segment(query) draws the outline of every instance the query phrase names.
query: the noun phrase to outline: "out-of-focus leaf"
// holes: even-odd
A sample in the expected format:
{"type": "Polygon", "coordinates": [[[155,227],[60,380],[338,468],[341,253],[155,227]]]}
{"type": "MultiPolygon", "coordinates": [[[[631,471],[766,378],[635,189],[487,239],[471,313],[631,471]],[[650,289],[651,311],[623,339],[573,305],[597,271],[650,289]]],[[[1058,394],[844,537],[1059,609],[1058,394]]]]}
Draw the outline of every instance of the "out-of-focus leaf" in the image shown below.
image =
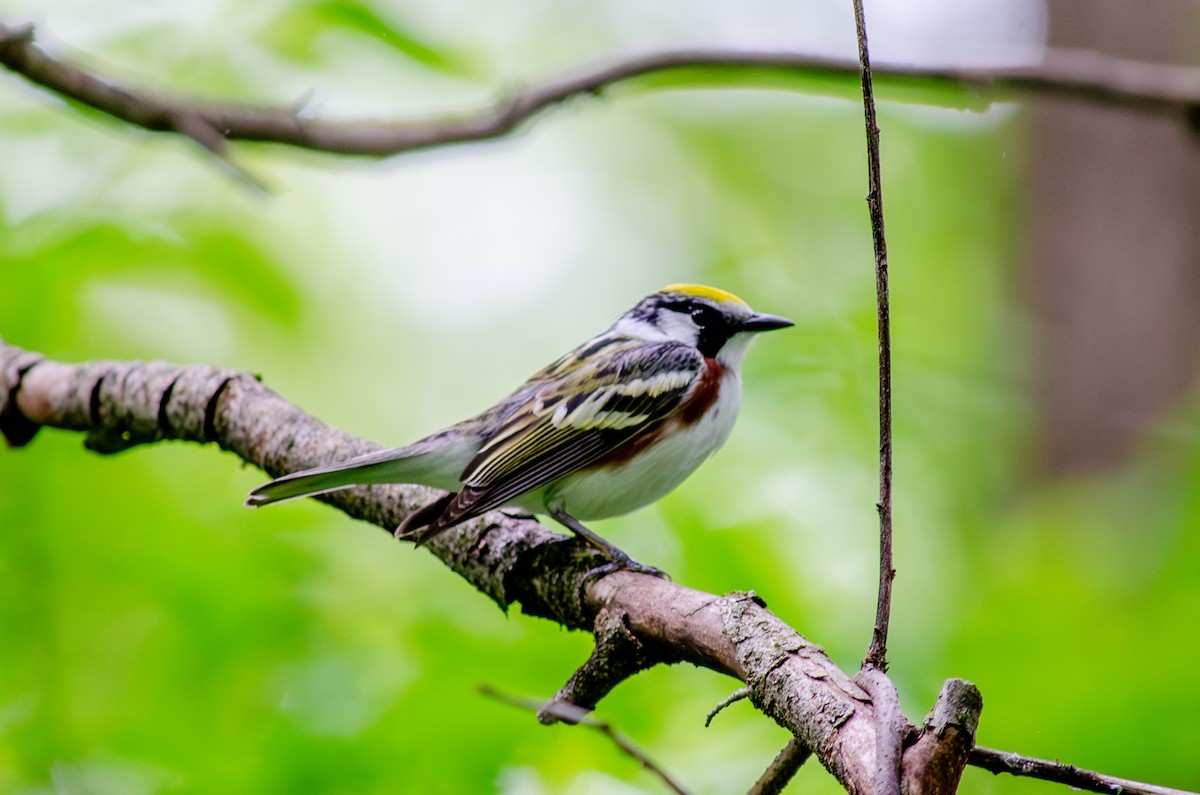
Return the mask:
{"type": "MultiPolygon", "coordinates": [[[[157,273],[181,286],[189,284],[240,305],[246,310],[284,322],[296,317],[300,297],[284,272],[252,239],[213,222],[212,218],[184,218],[172,229],[160,227],[137,229],[111,222],[59,226],[61,238],[39,249],[20,251],[19,258],[0,255],[0,272],[29,268],[42,273],[40,277],[68,295],[89,279],[119,277],[123,274],[157,273]]],[[[20,239],[20,228],[11,233],[20,239]]]]}
{"type": "Polygon", "coordinates": [[[370,38],[392,49],[408,59],[429,69],[457,77],[470,78],[479,77],[478,66],[467,54],[456,52],[450,44],[432,45],[416,34],[385,18],[372,5],[352,0],[321,0],[317,2],[296,3],[286,6],[264,31],[264,41],[276,52],[299,62],[315,64],[319,56],[313,45],[331,30],[342,29],[370,38]]]}

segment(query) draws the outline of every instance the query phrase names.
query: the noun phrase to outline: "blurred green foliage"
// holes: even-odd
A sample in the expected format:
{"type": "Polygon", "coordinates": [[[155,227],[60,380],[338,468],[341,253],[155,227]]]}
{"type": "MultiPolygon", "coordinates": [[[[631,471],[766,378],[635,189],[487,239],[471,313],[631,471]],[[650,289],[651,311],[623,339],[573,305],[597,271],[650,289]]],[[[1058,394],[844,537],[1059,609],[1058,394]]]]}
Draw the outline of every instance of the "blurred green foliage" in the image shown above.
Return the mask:
{"type": "MultiPolygon", "coordinates": [[[[264,146],[235,146],[239,161],[275,188],[270,198],[250,194],[187,142],[139,133],[43,96],[9,75],[0,82],[0,132],[7,161],[0,182],[0,335],[59,359],[162,358],[252,369],[290,399],[351,432],[398,445],[485,406],[561,351],[598,331],[645,292],[672,281],[713,282],[799,324],[759,343],[748,360],[743,418],[728,448],[661,504],[599,527],[618,544],[687,585],[717,592],[753,588],[783,617],[853,671],[868,643],[876,581],[876,397],[873,282],[858,104],[780,89],[779,75],[761,74],[759,88],[632,92],[618,100],[570,103],[505,141],[365,164],[264,146]]],[[[608,793],[658,790],[658,784],[592,732],[553,726],[477,695],[476,684],[548,697],[590,650],[589,638],[513,612],[506,616],[433,560],[315,503],[248,512],[240,501],[262,475],[215,451],[168,443],[103,459],[82,450],[79,436],[46,430],[26,449],[0,453],[0,792],[608,793]]],[[[1132,460],[1120,470],[1066,481],[1043,478],[1036,465],[1030,357],[1037,336],[1021,294],[1023,119],[1013,106],[972,113],[885,103],[883,163],[894,293],[897,577],[891,658],[907,715],[918,721],[948,675],[973,679],[986,697],[980,743],[1168,785],[1200,789],[1200,694],[1193,677],[1200,594],[1200,394],[1157,422],[1132,460]]],[[[244,8],[216,4],[200,19],[167,20],[130,3],[86,36],[90,13],[70,4],[38,6],[39,21],[108,69],[150,84],[235,98],[287,100],[313,88],[313,111],[384,115],[488,98],[520,61],[528,75],[572,65],[571,37],[533,29],[518,60],[476,32],[453,37],[410,7],[324,2],[244,8]]],[[[736,684],[709,671],[674,666],[639,675],[602,703],[601,713],[700,794],[743,791],[785,742],[784,732],[742,703],[703,729],[703,714],[736,684]]],[[[1051,786],[968,770],[964,792],[1049,793],[1051,786]]],[[[791,789],[836,793],[834,780],[810,763],[791,789]]],[[[589,46],[620,50],[617,24],[590,32],[589,46]]],[[[479,10],[478,31],[499,13],[479,10]]]]}

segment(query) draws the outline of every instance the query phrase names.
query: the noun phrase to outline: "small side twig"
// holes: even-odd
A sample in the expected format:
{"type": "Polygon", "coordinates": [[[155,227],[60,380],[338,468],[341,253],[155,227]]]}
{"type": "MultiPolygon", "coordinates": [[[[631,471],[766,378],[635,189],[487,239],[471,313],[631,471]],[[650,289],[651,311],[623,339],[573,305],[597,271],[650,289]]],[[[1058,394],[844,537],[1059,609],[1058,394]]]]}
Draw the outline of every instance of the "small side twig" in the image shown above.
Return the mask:
{"type": "Polygon", "coordinates": [[[552,701],[545,704],[533,699],[525,699],[503,693],[488,686],[481,686],[480,691],[483,695],[512,706],[533,711],[539,715],[548,710],[552,711],[557,721],[589,727],[604,735],[622,752],[639,762],[643,767],[661,780],[670,790],[678,795],[689,795],[688,791],[673,777],[630,740],[615,729],[609,722],[601,720],[589,715],[587,711],[566,702],[552,701]]]}
{"type": "Polygon", "coordinates": [[[746,795],[779,795],[812,754],[811,749],[793,736],[751,788],[746,795]]]}
{"type": "Polygon", "coordinates": [[[229,154],[227,140],[224,135],[200,114],[184,109],[172,111],[170,125],[172,129],[196,143],[212,156],[220,167],[247,187],[260,194],[267,195],[271,192],[266,183],[235,162],[229,154]]]}
{"type": "Polygon", "coordinates": [[[713,720],[719,713],[732,704],[750,697],[751,691],[749,687],[743,687],[736,690],[728,696],[719,702],[707,713],[705,723],[706,729],[710,726],[713,720]]]}
{"type": "Polygon", "coordinates": [[[977,746],[970,753],[968,764],[982,768],[995,774],[1004,773],[1033,778],[1067,785],[1075,789],[1109,795],[1198,795],[1194,792],[1118,778],[1083,769],[1061,762],[1044,760],[977,746]]]}
{"type": "Polygon", "coordinates": [[[647,654],[643,646],[629,630],[626,616],[620,612],[604,609],[598,614],[594,623],[595,646],[590,656],[575,672],[549,703],[538,711],[538,720],[545,724],[550,724],[563,720],[563,714],[586,714],[593,709],[599,701],[623,681],[659,661],[647,654]],[[564,704],[568,709],[560,709],[564,704]]]}
{"type": "Polygon", "coordinates": [[[32,25],[7,26],[0,22],[0,63],[30,80],[62,95],[83,103],[128,122],[152,130],[175,132],[193,141],[214,157],[222,168],[251,188],[261,193],[268,192],[265,184],[233,161],[228,154],[226,136],[198,106],[190,103],[161,101],[129,91],[79,68],[49,56],[34,43],[34,29],[32,25]]]}
{"type": "Polygon", "coordinates": [[[870,215],[875,258],[879,369],[879,454],[880,488],[877,506],[880,519],[880,559],[879,582],[876,616],[871,641],[864,665],[886,671],[887,638],[890,619],[892,584],[895,574],[892,555],[892,432],[890,321],[887,252],[884,224],[879,146],[880,133],[877,123],[866,26],[862,0],[853,0],[857,35],[866,131],[869,191],[866,198],[870,215]]]}

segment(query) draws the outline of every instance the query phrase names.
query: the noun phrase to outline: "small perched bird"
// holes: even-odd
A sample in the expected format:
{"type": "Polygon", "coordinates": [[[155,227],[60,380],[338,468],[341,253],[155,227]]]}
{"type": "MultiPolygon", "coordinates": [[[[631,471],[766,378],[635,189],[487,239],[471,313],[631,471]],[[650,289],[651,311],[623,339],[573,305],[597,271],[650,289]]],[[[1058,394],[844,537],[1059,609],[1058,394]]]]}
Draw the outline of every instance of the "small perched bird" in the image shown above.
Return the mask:
{"type": "Polygon", "coordinates": [[[748,345],[757,333],[794,325],[786,318],[754,312],[742,299],[720,289],[677,283],[645,297],[606,330],[533,375],[510,395],[484,412],[407,446],[283,476],[250,492],[247,505],[259,506],[362,484],[413,483],[444,489],[449,493],[408,516],[395,535],[423,543],[457,524],[504,505],[550,516],[603,552],[616,565],[643,568],[580,522],[625,514],[659,499],[675,488],[726,441],[736,420],[741,394],[740,368],[748,345]]]}

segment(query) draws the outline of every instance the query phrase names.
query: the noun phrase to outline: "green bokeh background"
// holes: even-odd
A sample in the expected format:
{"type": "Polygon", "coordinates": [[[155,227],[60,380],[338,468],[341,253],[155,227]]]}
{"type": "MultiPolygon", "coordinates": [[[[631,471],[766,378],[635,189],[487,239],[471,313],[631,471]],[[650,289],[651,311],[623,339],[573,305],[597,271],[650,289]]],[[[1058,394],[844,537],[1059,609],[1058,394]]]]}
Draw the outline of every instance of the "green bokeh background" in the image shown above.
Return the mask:
{"type": "MultiPolygon", "coordinates": [[[[851,83],[743,73],[736,80],[699,73],[662,77],[566,105],[505,140],[369,163],[263,146],[235,146],[236,160],[272,187],[269,197],[249,191],[188,142],[137,132],[46,96],[8,75],[0,80],[0,336],[58,359],[159,358],[260,371],[273,388],[334,425],[398,445],[484,407],[561,351],[597,332],[644,293],[676,280],[715,283],[798,325],[759,342],[746,363],[743,419],[726,449],[660,505],[597,526],[617,544],[686,585],[716,592],[753,588],[785,619],[853,671],[868,644],[876,581],[876,407],[874,303],[860,108],[851,83]]],[[[216,450],[166,443],[105,459],[82,450],[79,435],[45,430],[27,449],[0,453],[0,793],[608,793],[661,791],[658,784],[595,732],[539,725],[531,715],[479,696],[478,684],[539,698],[552,694],[590,650],[589,637],[496,608],[431,558],[316,503],[247,512],[240,500],[263,476],[216,450]]],[[[1031,355],[1038,337],[1021,286],[1025,139],[1021,108],[953,109],[968,97],[922,90],[922,105],[882,103],[884,175],[894,303],[897,578],[890,659],[908,717],[919,721],[947,676],[970,678],[985,694],[980,743],[1162,784],[1200,790],[1200,690],[1195,684],[1200,583],[1200,395],[1192,394],[1161,419],[1122,468],[1088,477],[1047,479],[1037,470],[1031,355]]],[[[312,114],[397,115],[482,103],[501,87],[646,41],[600,8],[455,6],[426,18],[427,6],[317,2],[207,5],[185,17],[161,4],[8,3],[0,13],[43,24],[51,46],[121,79],[248,101],[306,101],[312,114]]],[[[706,670],[677,665],[640,674],[603,702],[600,712],[698,793],[742,792],[786,741],[786,733],[743,702],[703,729],[704,713],[737,684],[706,670]]],[[[1050,793],[1054,786],[967,770],[964,793],[1050,793]]],[[[792,791],[838,792],[827,772],[808,764],[792,791]]]]}

